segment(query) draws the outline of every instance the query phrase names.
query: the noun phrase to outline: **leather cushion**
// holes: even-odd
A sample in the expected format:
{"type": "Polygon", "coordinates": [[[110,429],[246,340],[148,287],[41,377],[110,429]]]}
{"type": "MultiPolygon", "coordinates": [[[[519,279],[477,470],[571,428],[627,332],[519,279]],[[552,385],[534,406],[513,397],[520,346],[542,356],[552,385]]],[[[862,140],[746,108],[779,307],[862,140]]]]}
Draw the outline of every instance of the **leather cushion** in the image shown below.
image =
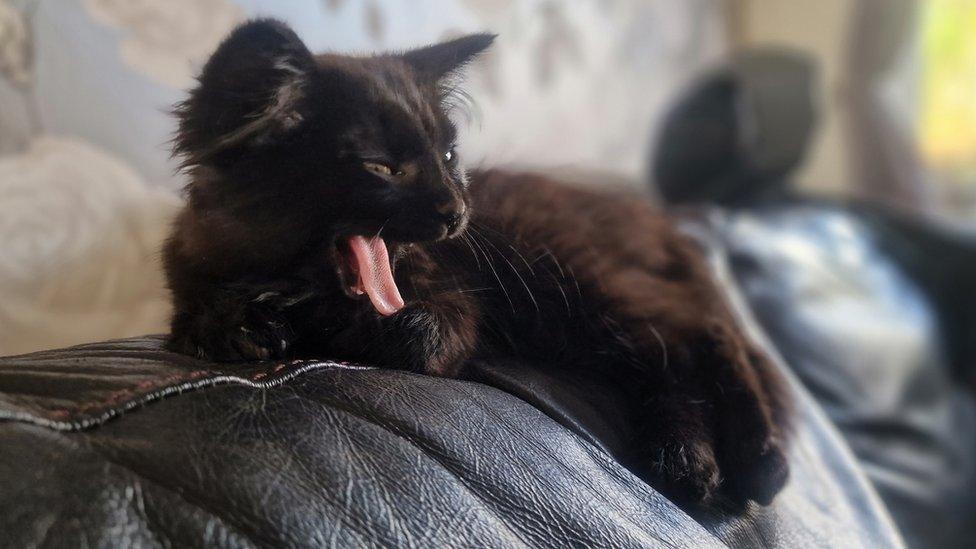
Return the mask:
{"type": "MultiPolygon", "coordinates": [[[[963,333],[974,325],[953,317],[947,327],[931,293],[923,292],[926,280],[945,285],[963,259],[943,252],[962,247],[964,241],[939,243],[932,228],[900,225],[894,217],[811,202],[768,206],[713,216],[716,232],[723,235],[739,285],[760,322],[788,363],[846,439],[895,518],[911,547],[944,547],[970,544],[976,535],[972,518],[976,512],[976,400],[970,390],[956,379],[944,337],[951,328],[963,333]]],[[[960,292],[953,298],[964,307],[970,293],[960,292]]],[[[969,258],[976,257],[976,248],[969,244],[969,258]]]]}
{"type": "Polygon", "coordinates": [[[48,546],[136,544],[140,545],[437,546],[633,547],[750,545],[759,546],[831,545],[897,546],[900,541],[885,512],[822,414],[801,394],[801,428],[792,452],[793,475],[789,485],[770,508],[753,508],[744,516],[707,515],[691,518],[619,465],[610,454],[626,437],[626,427],[616,422],[611,395],[605,398],[540,369],[514,363],[473,364],[474,377],[510,392],[477,383],[327,362],[298,361],[245,366],[208,364],[161,350],[161,337],[148,337],[0,359],[0,546],[48,546]]]}

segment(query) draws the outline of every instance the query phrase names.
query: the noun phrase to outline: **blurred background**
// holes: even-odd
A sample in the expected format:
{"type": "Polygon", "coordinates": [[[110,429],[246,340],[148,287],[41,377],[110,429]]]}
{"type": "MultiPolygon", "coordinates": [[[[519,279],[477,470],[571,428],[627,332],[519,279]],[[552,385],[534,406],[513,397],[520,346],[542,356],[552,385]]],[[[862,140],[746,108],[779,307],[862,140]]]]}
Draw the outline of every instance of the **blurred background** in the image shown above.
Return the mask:
{"type": "Polygon", "coordinates": [[[291,0],[283,3],[260,0],[0,0],[0,355],[162,330],[167,311],[155,254],[183,182],[167,152],[174,122],[166,110],[180,99],[209,53],[235,24],[251,16],[271,15],[288,21],[314,50],[370,51],[423,44],[471,31],[489,29],[501,34],[496,48],[472,69],[467,86],[478,103],[462,139],[468,164],[506,164],[598,170],[642,186],[647,180],[662,118],[695,80],[742,51],[785,47],[808,60],[816,117],[794,177],[797,186],[816,195],[856,196],[973,225],[976,216],[976,33],[976,2],[969,0],[789,0],[291,0]]]}
{"type": "Polygon", "coordinates": [[[972,542],[976,513],[976,409],[973,401],[976,335],[976,0],[0,0],[0,355],[165,331],[169,307],[157,256],[185,183],[167,149],[175,125],[167,110],[183,96],[207,56],[236,24],[253,16],[273,16],[289,22],[312,49],[357,52],[408,48],[483,29],[501,34],[493,50],[470,68],[467,83],[476,105],[461,122],[464,159],[471,166],[513,165],[580,174],[592,184],[623,184],[646,190],[668,207],[703,211],[727,252],[742,293],[772,342],[840,429],[913,546],[953,546],[972,542]]]}

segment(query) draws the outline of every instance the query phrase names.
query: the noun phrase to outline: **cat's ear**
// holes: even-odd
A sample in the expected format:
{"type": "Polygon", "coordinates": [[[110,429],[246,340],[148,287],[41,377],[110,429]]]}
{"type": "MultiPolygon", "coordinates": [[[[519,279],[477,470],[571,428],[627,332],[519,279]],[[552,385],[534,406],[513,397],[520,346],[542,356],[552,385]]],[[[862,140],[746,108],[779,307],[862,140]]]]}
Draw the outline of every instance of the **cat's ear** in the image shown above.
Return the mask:
{"type": "Polygon", "coordinates": [[[402,59],[424,78],[436,81],[453,74],[460,70],[488,48],[494,41],[497,35],[484,33],[464,36],[456,39],[422,48],[411,50],[401,55],[402,59]]]}
{"type": "Polygon", "coordinates": [[[199,84],[175,110],[179,120],[179,131],[175,140],[175,153],[183,156],[186,165],[197,164],[218,153],[236,148],[261,146],[287,135],[301,125],[305,116],[307,87],[315,65],[314,57],[294,32],[283,22],[265,19],[247,22],[235,29],[223,42],[205,65],[199,78],[199,84]]]}

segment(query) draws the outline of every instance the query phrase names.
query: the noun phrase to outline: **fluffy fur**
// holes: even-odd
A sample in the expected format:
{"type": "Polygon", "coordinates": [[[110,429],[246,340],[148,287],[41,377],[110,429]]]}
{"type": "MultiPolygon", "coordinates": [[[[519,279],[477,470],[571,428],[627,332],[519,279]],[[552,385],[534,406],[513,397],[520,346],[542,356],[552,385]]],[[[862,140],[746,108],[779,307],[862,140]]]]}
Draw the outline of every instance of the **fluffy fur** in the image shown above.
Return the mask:
{"type": "Polygon", "coordinates": [[[179,109],[180,129],[175,148],[191,175],[187,202],[164,253],[175,306],[170,347],[181,352],[215,360],[257,360],[288,356],[339,358],[445,376],[458,376],[470,358],[517,357],[568,370],[585,370],[620,384],[632,399],[632,418],[640,427],[632,468],[680,503],[771,501],[788,476],[783,450],[788,414],[787,394],[775,370],[741,333],[694,245],[677,232],[670,221],[639,197],[578,189],[541,176],[492,171],[464,176],[453,149],[456,133],[445,111],[458,70],[492,43],[491,35],[474,35],[411,52],[363,57],[311,54],[289,28],[275,21],[254,21],[235,30],[204,67],[199,85],[179,109]],[[382,316],[367,301],[349,292],[349,273],[340,242],[353,235],[380,235],[387,243],[406,306],[394,315],[382,316]]]}

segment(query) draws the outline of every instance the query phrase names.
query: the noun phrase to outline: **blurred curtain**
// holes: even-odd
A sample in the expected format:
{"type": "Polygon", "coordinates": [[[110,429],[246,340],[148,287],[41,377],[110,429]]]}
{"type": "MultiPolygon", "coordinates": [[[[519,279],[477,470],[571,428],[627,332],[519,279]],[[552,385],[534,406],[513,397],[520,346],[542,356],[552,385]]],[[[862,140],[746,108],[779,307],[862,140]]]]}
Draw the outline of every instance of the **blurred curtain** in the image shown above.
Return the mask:
{"type": "MultiPolygon", "coordinates": [[[[934,196],[921,162],[914,137],[913,117],[904,115],[915,110],[911,102],[892,100],[890,84],[915,42],[919,0],[858,0],[852,3],[852,16],[847,38],[846,55],[840,101],[843,114],[844,136],[848,152],[853,191],[862,198],[903,210],[926,212],[934,210],[934,196]]],[[[913,86],[904,79],[893,84],[903,86],[913,86]]]]}

